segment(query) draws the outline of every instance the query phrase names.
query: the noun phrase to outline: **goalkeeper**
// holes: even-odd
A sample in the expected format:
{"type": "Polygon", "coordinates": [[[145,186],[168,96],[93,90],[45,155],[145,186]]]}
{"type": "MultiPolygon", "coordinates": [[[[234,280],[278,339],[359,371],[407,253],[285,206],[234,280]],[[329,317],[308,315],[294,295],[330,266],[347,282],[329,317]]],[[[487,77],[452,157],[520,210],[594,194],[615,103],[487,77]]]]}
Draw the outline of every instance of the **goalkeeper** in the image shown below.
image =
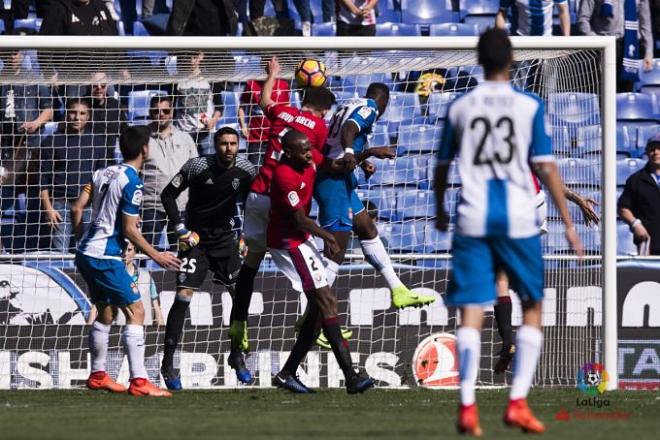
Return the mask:
{"type": "MultiPolygon", "coordinates": [[[[209,269],[213,272],[213,282],[225,285],[233,296],[234,283],[240,266],[240,261],[234,221],[237,202],[245,198],[255,174],[255,170],[252,164],[243,158],[238,158],[239,132],[229,127],[222,127],[214,136],[215,155],[189,159],[165,188],[160,196],[169,220],[175,225],[179,240],[179,258],[183,261],[176,279],[177,287],[176,296],[167,318],[164,346],[164,354],[161,370],[166,386],[171,390],[181,390],[180,373],[173,367],[173,357],[182,333],[186,313],[194,291],[200,288],[209,269]],[[189,198],[186,210],[187,224],[182,223],[176,203],[177,197],[188,187],[189,198]]],[[[227,362],[236,372],[239,380],[244,383],[252,382],[252,376],[246,368],[241,350],[233,350],[227,362]]]]}

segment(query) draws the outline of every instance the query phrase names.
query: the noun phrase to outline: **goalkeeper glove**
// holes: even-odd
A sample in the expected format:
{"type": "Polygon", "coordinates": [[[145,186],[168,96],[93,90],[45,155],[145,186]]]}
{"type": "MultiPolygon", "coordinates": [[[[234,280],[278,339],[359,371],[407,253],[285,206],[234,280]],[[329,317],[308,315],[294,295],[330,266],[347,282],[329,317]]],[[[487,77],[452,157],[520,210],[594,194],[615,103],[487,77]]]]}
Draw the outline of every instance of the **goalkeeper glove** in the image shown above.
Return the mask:
{"type": "Polygon", "coordinates": [[[196,233],[187,229],[184,224],[180,224],[176,226],[176,230],[178,235],[179,250],[186,251],[198,245],[200,240],[199,235],[196,233]]]}

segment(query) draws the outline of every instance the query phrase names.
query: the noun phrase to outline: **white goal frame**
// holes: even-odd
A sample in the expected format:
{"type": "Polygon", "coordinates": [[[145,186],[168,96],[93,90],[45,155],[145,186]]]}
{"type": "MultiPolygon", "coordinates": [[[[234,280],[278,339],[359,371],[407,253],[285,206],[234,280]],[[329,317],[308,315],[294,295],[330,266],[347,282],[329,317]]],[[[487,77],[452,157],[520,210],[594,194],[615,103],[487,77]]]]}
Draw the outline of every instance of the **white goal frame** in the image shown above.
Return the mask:
{"type": "MultiPolygon", "coordinates": [[[[476,48],[478,37],[278,37],[274,38],[252,37],[80,37],[57,36],[1,36],[0,49],[73,50],[182,50],[190,49],[219,50],[321,50],[467,50],[476,48]]],[[[554,50],[587,49],[600,51],[602,72],[601,119],[603,140],[602,147],[601,192],[602,225],[601,230],[602,267],[603,353],[603,364],[609,375],[608,390],[618,389],[617,345],[618,341],[617,316],[616,193],[616,73],[615,38],[598,36],[588,37],[515,37],[511,38],[514,49],[535,50],[554,50]]]]}

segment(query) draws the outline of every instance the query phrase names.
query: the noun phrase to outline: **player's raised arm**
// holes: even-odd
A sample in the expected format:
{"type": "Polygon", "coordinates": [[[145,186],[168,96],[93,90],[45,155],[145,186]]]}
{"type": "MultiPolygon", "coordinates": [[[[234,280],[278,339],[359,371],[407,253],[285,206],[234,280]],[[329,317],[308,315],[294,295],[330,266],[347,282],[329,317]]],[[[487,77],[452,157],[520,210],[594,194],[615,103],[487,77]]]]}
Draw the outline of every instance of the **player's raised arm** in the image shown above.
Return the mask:
{"type": "Polygon", "coordinates": [[[71,218],[75,239],[77,242],[82,238],[84,231],[84,224],[82,220],[84,210],[92,200],[93,190],[93,186],[91,182],[83,186],[82,190],[78,198],[73,203],[70,209],[71,218]]]}
{"type": "Polygon", "coordinates": [[[267,108],[271,105],[275,104],[271,96],[278,76],[281,70],[279,62],[276,56],[273,56],[271,60],[268,63],[266,68],[267,74],[267,78],[263,85],[260,100],[259,105],[265,113],[267,108]]]}

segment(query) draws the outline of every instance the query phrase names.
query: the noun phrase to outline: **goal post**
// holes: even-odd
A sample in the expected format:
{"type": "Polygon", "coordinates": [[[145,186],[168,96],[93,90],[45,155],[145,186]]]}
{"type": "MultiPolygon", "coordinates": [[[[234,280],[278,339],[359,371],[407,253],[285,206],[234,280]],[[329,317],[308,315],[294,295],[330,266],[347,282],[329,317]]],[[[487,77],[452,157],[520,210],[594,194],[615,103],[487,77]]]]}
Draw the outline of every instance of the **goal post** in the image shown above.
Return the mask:
{"type": "MultiPolygon", "coordinates": [[[[207,79],[241,84],[250,79],[264,79],[264,61],[274,54],[282,60],[283,78],[291,80],[296,62],[305,57],[317,57],[326,63],[332,91],[348,95],[356,91],[335,78],[359,75],[374,79],[403,72],[445,69],[445,79],[453,84],[427,103],[440,114],[450,101],[470,87],[461,81],[466,78],[477,78],[476,37],[325,37],[231,38],[0,36],[0,54],[4,58],[14,50],[28,51],[42,61],[40,84],[47,86],[88,84],[93,73],[100,70],[111,73],[111,82],[119,87],[152,86],[179,81],[184,78],[171,61],[182,54],[204,50],[207,79]],[[51,66],[58,76],[49,75],[51,66]]],[[[555,104],[553,116],[577,110],[553,99],[558,92],[596,95],[599,120],[589,124],[601,127],[597,135],[599,154],[593,162],[599,169],[590,182],[583,170],[578,172],[588,191],[599,192],[601,221],[598,238],[589,234],[593,251],[582,263],[567,255],[546,254],[548,281],[563,287],[555,290],[556,317],[544,347],[549,351],[536,378],[540,385],[573,385],[575,370],[585,362],[600,361],[609,374],[608,389],[617,389],[617,353],[616,180],[616,80],[615,41],[613,37],[511,37],[516,62],[514,80],[525,86],[538,87],[547,106],[555,104]],[[566,288],[575,279],[587,288],[571,297],[566,288]],[[579,304],[581,316],[572,316],[571,304],[579,304]],[[593,282],[601,290],[598,294],[586,293],[593,282]],[[570,322],[584,322],[586,329],[575,329],[570,322]]],[[[441,308],[396,312],[390,307],[387,290],[368,266],[359,263],[362,255],[356,254],[344,264],[337,280],[343,323],[355,331],[352,339],[360,366],[379,373],[378,379],[392,387],[424,382],[412,371],[424,341],[435,334],[451,334],[460,322],[460,317],[441,308]],[[415,375],[415,381],[404,379],[415,375]]],[[[392,207],[392,221],[379,224],[380,236],[387,239],[400,278],[426,292],[446,286],[450,268],[450,252],[436,243],[450,238],[432,231],[432,217],[431,200],[421,198],[432,188],[433,148],[405,148],[417,154],[401,158],[400,165],[376,160],[381,177],[377,177],[379,196],[389,194],[399,205],[392,207]],[[389,172],[408,174],[416,185],[400,184],[389,172]],[[403,196],[414,189],[420,198],[418,205],[403,196]]],[[[259,370],[258,385],[270,386],[271,366],[281,365],[293,341],[293,321],[304,308],[305,298],[298,299],[270,263],[263,264],[251,310],[250,339],[256,350],[248,359],[248,367],[259,370]],[[276,297],[288,289],[289,295],[276,297]]],[[[84,329],[43,328],[43,323],[18,325],[8,321],[0,331],[0,389],[14,382],[12,373],[31,370],[31,379],[19,383],[28,387],[46,377],[33,371],[36,363],[46,375],[49,352],[69,349],[67,356],[56,355],[61,365],[76,357],[67,375],[79,381],[88,363],[84,329]],[[58,340],[38,348],[29,341],[33,333],[58,340]],[[36,348],[21,361],[25,347],[36,348]]],[[[211,387],[236,385],[223,354],[228,350],[227,328],[231,295],[221,289],[191,305],[191,320],[184,333],[179,359],[192,373],[188,383],[211,387]]],[[[304,368],[312,386],[339,386],[338,369],[326,352],[314,349],[304,368]]],[[[407,130],[400,121],[414,115],[420,100],[399,103],[400,119],[394,118],[394,106],[385,114],[398,124],[388,128],[383,137],[400,147],[407,130]]],[[[491,320],[483,336],[492,349],[482,354],[480,385],[502,385],[485,371],[492,365],[498,339],[491,320]]],[[[0,255],[0,264],[21,262],[31,270],[41,268],[46,260],[72,261],[72,255],[20,255],[0,255]]],[[[158,326],[147,334],[147,354],[156,365],[165,329],[158,326]]],[[[9,75],[6,63],[0,74],[0,85],[34,81],[9,75]]],[[[171,290],[174,283],[160,271],[153,276],[159,291],[171,290]]],[[[561,248],[560,238],[550,233],[545,240],[549,248],[561,248]]],[[[120,352],[116,328],[111,339],[111,349],[120,352]]],[[[82,312],[88,311],[88,301],[73,298],[82,312]]],[[[65,272],[64,282],[79,281],[74,272],[65,272]]],[[[367,184],[359,189],[366,198],[375,194],[367,184]]],[[[16,283],[38,283],[32,273],[16,283]]],[[[378,199],[381,219],[389,201],[378,199]]],[[[569,121],[583,133],[588,123],[569,121]]],[[[429,142],[439,142],[438,131],[428,135],[429,142]]],[[[552,141],[562,142],[562,133],[556,132],[552,141]]],[[[430,125],[441,130],[440,117],[430,125]]],[[[61,281],[60,270],[48,269],[61,281]]],[[[572,133],[571,148],[579,141],[572,133]]],[[[423,139],[414,132],[410,139],[423,139]]]]}

